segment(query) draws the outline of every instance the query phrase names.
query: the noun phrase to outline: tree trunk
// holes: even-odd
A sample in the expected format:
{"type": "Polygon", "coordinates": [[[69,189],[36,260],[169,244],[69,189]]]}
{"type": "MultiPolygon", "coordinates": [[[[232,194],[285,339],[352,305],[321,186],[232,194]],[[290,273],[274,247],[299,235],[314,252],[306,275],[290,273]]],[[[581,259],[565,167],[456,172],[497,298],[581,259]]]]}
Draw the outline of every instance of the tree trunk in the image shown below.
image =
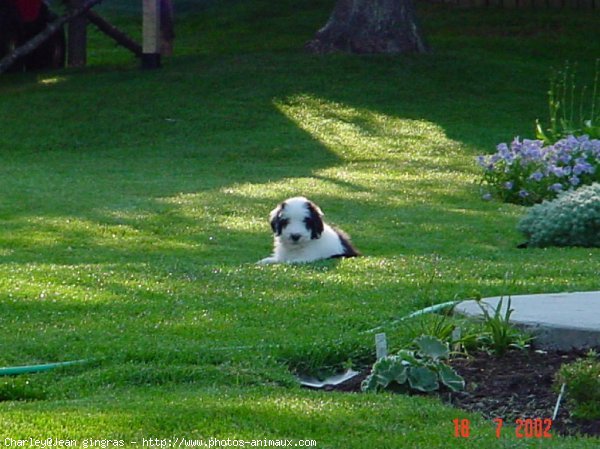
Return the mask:
{"type": "MultiPolygon", "coordinates": [[[[68,48],[67,53],[67,63],[69,67],[85,67],[87,60],[87,19],[85,15],[78,15],[68,22],[68,35],[67,44],[68,48]]],[[[69,0],[68,4],[71,12],[72,11],[79,9],[83,6],[84,2],[83,0],[69,0]]]]}
{"type": "Polygon", "coordinates": [[[412,0],[338,0],[326,25],[316,33],[315,37],[305,45],[308,50],[315,53],[345,52],[356,53],[424,53],[429,51],[428,45],[421,36],[420,28],[416,22],[415,11],[412,0]]]}

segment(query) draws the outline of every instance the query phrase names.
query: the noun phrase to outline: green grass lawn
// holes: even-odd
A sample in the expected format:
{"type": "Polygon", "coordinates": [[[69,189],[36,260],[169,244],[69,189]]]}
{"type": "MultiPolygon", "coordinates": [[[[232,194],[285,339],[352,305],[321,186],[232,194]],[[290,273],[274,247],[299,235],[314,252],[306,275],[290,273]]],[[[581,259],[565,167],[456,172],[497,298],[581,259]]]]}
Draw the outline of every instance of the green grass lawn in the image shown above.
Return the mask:
{"type": "MultiPolygon", "coordinates": [[[[414,338],[414,328],[385,324],[426,305],[467,297],[599,289],[600,252],[592,249],[515,249],[521,238],[514,228],[524,208],[480,200],[475,155],[492,152],[498,142],[533,136],[534,119],[545,118],[549,75],[567,59],[578,62],[582,79],[593,70],[593,61],[600,53],[600,32],[593,14],[572,11],[540,12],[450,9],[423,5],[418,11],[434,53],[426,56],[313,56],[302,53],[302,44],[325,22],[332,2],[321,0],[266,2],[209,2],[178,16],[177,56],[166,60],[161,71],[140,71],[131,56],[92,32],[89,69],[0,76],[0,367],[90,358],[90,365],[17,378],[0,378],[0,402],[0,410],[0,446],[9,438],[123,439],[129,447],[145,438],[313,439],[323,448],[429,448],[598,447],[595,439],[516,440],[509,430],[498,440],[492,422],[442,405],[437,399],[381,394],[350,395],[307,391],[296,386],[291,370],[316,371],[373,361],[373,336],[365,331],[383,324],[392,348],[400,348],[414,338]],[[366,257],[298,266],[258,266],[254,263],[270,253],[272,242],[267,216],[278,201],[301,193],[321,205],[328,220],[346,230],[366,257]],[[454,439],[453,418],[471,418],[471,438],[454,439]]],[[[136,35],[137,15],[111,11],[107,2],[107,15],[136,35]]]]}

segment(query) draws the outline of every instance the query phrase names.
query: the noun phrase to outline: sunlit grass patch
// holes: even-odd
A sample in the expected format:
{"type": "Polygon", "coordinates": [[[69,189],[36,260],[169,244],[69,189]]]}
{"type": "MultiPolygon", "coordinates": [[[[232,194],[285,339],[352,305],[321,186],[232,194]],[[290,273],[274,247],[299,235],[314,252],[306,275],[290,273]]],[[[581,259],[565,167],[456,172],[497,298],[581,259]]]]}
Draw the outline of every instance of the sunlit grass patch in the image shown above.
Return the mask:
{"type": "Polygon", "coordinates": [[[447,158],[458,153],[459,144],[449,139],[440,127],[424,120],[405,119],[375,112],[368,109],[361,109],[316,97],[314,95],[304,94],[277,101],[275,106],[300,127],[347,162],[377,161],[386,162],[390,161],[420,163],[426,162],[435,163],[437,157],[447,158]]]}

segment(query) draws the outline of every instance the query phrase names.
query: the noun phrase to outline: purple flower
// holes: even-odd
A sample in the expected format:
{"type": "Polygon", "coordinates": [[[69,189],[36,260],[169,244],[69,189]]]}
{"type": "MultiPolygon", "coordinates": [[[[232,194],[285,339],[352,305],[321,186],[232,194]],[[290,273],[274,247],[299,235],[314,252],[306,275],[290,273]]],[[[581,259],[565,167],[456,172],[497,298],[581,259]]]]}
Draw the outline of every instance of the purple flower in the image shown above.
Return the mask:
{"type": "MultiPolygon", "coordinates": [[[[484,181],[493,191],[503,190],[511,193],[504,195],[512,201],[516,199],[523,203],[535,196],[527,186],[533,187],[533,183],[550,183],[554,181],[558,181],[548,187],[548,191],[556,193],[579,186],[583,183],[600,181],[600,139],[591,139],[585,136],[569,136],[560,140],[553,144],[544,146],[543,142],[539,140],[521,139],[517,136],[511,143],[501,143],[497,145],[496,152],[488,156],[478,156],[477,163],[485,170],[484,181]]],[[[487,200],[491,198],[492,194],[485,194],[482,198],[487,200]]]]}
{"type": "Polygon", "coordinates": [[[558,177],[563,177],[569,175],[571,171],[569,167],[561,167],[553,165],[549,167],[549,172],[554,175],[558,177]]]}
{"type": "Polygon", "coordinates": [[[489,156],[483,156],[483,155],[477,157],[477,162],[484,170],[489,171],[494,171],[496,162],[500,159],[497,155],[489,156]]]}
{"type": "Polygon", "coordinates": [[[522,143],[519,141],[519,137],[518,136],[511,142],[511,146],[510,148],[514,153],[518,153],[520,152],[522,147],[522,143]]]}
{"type": "Polygon", "coordinates": [[[505,152],[509,151],[508,147],[506,143],[502,143],[498,145],[497,146],[496,148],[498,153],[505,152]]]}
{"type": "Polygon", "coordinates": [[[513,163],[515,159],[514,155],[511,153],[502,153],[504,154],[500,154],[500,158],[505,161],[509,165],[513,163]]]}
{"type": "MultiPolygon", "coordinates": [[[[531,140],[525,139],[519,147],[520,151],[521,165],[526,166],[532,163],[537,163],[542,161],[544,155],[543,148],[543,142],[536,140],[531,140]]],[[[515,140],[512,144],[514,148],[518,144],[518,140],[515,140]]]]}
{"type": "Polygon", "coordinates": [[[491,193],[487,193],[483,195],[482,194],[482,199],[486,201],[490,201],[492,199],[492,195],[491,193]]]}
{"type": "Polygon", "coordinates": [[[570,154],[566,153],[561,153],[563,154],[559,154],[557,158],[557,161],[563,163],[563,164],[567,164],[571,162],[572,158],[572,157],[570,154]]]}
{"type": "Polygon", "coordinates": [[[573,174],[576,175],[580,175],[586,173],[590,173],[590,174],[594,173],[595,169],[595,168],[583,158],[579,158],[576,160],[576,164],[573,168],[573,174]]]}
{"type": "Polygon", "coordinates": [[[550,185],[548,189],[555,192],[559,192],[563,190],[563,185],[559,183],[554,183],[556,184],[550,185]]]}
{"type": "Polygon", "coordinates": [[[544,175],[542,172],[538,171],[537,171],[532,174],[531,174],[529,178],[535,181],[540,181],[543,179],[544,175]]]}
{"type": "Polygon", "coordinates": [[[565,141],[567,145],[571,147],[575,147],[578,146],[579,142],[579,140],[575,137],[573,135],[569,135],[567,138],[563,139],[565,141]]]}

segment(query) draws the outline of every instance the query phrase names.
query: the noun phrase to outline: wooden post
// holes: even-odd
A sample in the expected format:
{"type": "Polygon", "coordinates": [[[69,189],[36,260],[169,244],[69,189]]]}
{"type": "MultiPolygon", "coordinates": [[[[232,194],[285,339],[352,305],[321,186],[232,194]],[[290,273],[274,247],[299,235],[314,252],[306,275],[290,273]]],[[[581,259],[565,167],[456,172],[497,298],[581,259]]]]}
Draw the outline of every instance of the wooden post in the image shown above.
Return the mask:
{"type": "Polygon", "coordinates": [[[161,42],[160,31],[160,0],[143,0],[143,39],[142,68],[147,69],[160,68],[160,46],[161,42]]]}
{"type": "Polygon", "coordinates": [[[174,14],[172,2],[171,0],[160,0],[160,13],[161,21],[160,26],[161,42],[161,46],[160,50],[161,56],[173,56],[173,42],[175,37],[174,26],[174,14]]]}
{"type": "Polygon", "coordinates": [[[0,73],[2,73],[8,69],[16,60],[29,54],[36,49],[43,43],[47,41],[53,34],[59,31],[60,27],[74,18],[86,13],[91,8],[103,0],[85,0],[81,7],[70,11],[47,25],[45,29],[24,44],[20,46],[0,60],[0,73]]]}
{"type": "MultiPolygon", "coordinates": [[[[82,67],[86,65],[87,57],[87,53],[86,49],[87,45],[87,18],[83,15],[79,15],[71,20],[68,25],[67,64],[71,67],[82,67]]],[[[71,12],[82,8],[84,1],[82,0],[70,0],[69,5],[71,12]]]]}
{"type": "Polygon", "coordinates": [[[386,334],[384,333],[379,333],[375,335],[376,349],[376,356],[377,360],[387,357],[388,353],[386,334]]]}

